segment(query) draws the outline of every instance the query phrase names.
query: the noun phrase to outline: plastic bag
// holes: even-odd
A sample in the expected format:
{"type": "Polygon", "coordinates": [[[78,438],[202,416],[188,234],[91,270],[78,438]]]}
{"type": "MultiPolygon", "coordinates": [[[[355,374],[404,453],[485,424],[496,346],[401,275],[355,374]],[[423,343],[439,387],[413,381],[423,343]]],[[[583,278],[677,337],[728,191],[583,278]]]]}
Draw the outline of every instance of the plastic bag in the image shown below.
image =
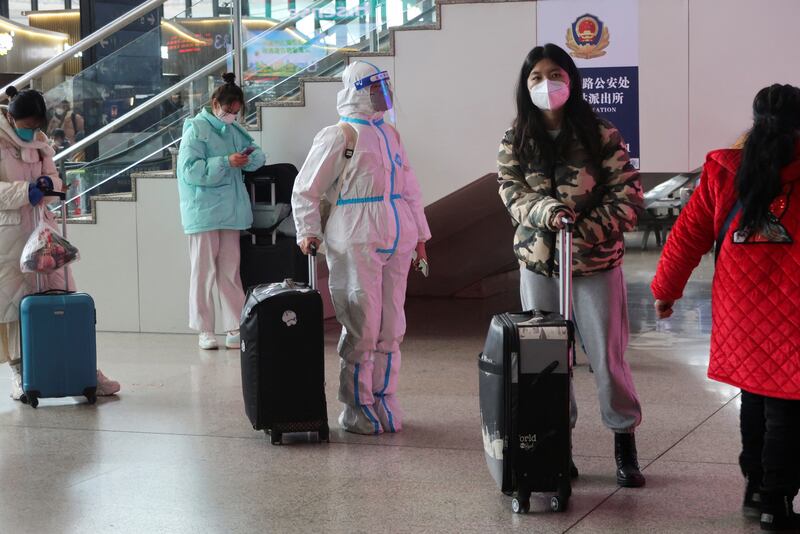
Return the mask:
{"type": "Polygon", "coordinates": [[[21,272],[32,273],[49,274],[79,259],[79,250],[43,220],[40,221],[24,247],[20,262],[21,272]]]}

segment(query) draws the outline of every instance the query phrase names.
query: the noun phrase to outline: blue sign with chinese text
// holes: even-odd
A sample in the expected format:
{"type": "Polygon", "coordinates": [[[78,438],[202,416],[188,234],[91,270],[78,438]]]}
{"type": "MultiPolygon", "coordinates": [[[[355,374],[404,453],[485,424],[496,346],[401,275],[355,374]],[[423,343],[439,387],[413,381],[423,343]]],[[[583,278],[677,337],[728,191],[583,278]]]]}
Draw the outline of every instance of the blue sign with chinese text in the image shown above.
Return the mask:
{"type": "Polygon", "coordinates": [[[584,98],[598,115],[611,122],[621,133],[627,145],[633,165],[638,169],[640,165],[639,112],[639,100],[638,67],[594,67],[580,69],[583,79],[583,94],[584,98]]]}

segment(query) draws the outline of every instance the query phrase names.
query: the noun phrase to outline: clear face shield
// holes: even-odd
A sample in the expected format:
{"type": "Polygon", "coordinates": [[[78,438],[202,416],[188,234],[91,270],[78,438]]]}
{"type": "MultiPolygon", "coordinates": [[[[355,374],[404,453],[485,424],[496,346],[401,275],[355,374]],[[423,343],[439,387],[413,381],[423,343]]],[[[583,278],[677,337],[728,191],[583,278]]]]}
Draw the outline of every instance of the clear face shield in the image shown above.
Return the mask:
{"type": "MultiPolygon", "coordinates": [[[[358,80],[355,84],[355,88],[360,91],[368,91],[372,108],[376,112],[390,112],[394,109],[394,96],[389,74],[388,72],[384,71],[358,80]]],[[[391,120],[394,122],[394,116],[391,112],[391,120]]]]}

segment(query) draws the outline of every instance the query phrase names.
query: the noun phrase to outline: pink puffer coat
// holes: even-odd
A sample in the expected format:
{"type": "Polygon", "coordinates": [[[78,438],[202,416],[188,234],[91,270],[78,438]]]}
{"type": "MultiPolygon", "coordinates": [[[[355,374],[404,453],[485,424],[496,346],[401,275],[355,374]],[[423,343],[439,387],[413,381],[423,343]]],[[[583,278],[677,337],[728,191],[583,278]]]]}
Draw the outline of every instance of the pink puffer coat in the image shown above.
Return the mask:
{"type": "MultiPolygon", "coordinates": [[[[41,132],[37,132],[37,137],[31,142],[22,141],[16,134],[7,117],[7,111],[1,110],[0,115],[0,323],[8,323],[18,320],[18,307],[22,297],[35,291],[35,277],[23,274],[20,269],[20,257],[25,244],[34,229],[33,220],[33,208],[28,201],[28,183],[35,182],[38,177],[45,175],[51,178],[57,191],[63,187],[53,160],[54,151],[47,142],[46,136],[41,132]]],[[[60,288],[64,287],[63,271],[44,277],[44,289],[60,288]]],[[[47,211],[45,216],[51,225],[55,227],[54,216],[47,211]]],[[[69,284],[74,289],[74,282],[69,284]]]]}

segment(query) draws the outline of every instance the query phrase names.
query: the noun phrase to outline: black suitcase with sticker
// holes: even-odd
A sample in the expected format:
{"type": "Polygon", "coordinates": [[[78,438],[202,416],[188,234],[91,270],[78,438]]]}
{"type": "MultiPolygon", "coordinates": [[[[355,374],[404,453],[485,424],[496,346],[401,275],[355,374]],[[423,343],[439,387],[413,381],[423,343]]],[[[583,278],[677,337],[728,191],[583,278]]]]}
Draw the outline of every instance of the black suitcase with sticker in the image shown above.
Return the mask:
{"type": "Polygon", "coordinates": [[[531,493],[550,493],[550,509],[561,513],[567,509],[571,492],[570,469],[571,459],[570,404],[569,388],[574,348],[574,326],[566,317],[571,317],[571,264],[572,228],[569,224],[560,234],[562,252],[560,257],[561,313],[529,311],[496,315],[492,319],[484,349],[479,358],[479,397],[485,458],[491,474],[503,493],[513,496],[512,508],[515,513],[527,513],[530,509],[531,493]]]}
{"type": "Polygon", "coordinates": [[[248,291],[240,325],[242,386],[246,413],[255,430],[263,430],[271,436],[272,444],[281,444],[283,434],[301,432],[317,432],[320,441],[330,441],[325,392],[323,303],[320,294],[316,289],[316,255],[309,256],[309,278],[311,286],[289,280],[279,283],[257,286],[248,291]]]}

